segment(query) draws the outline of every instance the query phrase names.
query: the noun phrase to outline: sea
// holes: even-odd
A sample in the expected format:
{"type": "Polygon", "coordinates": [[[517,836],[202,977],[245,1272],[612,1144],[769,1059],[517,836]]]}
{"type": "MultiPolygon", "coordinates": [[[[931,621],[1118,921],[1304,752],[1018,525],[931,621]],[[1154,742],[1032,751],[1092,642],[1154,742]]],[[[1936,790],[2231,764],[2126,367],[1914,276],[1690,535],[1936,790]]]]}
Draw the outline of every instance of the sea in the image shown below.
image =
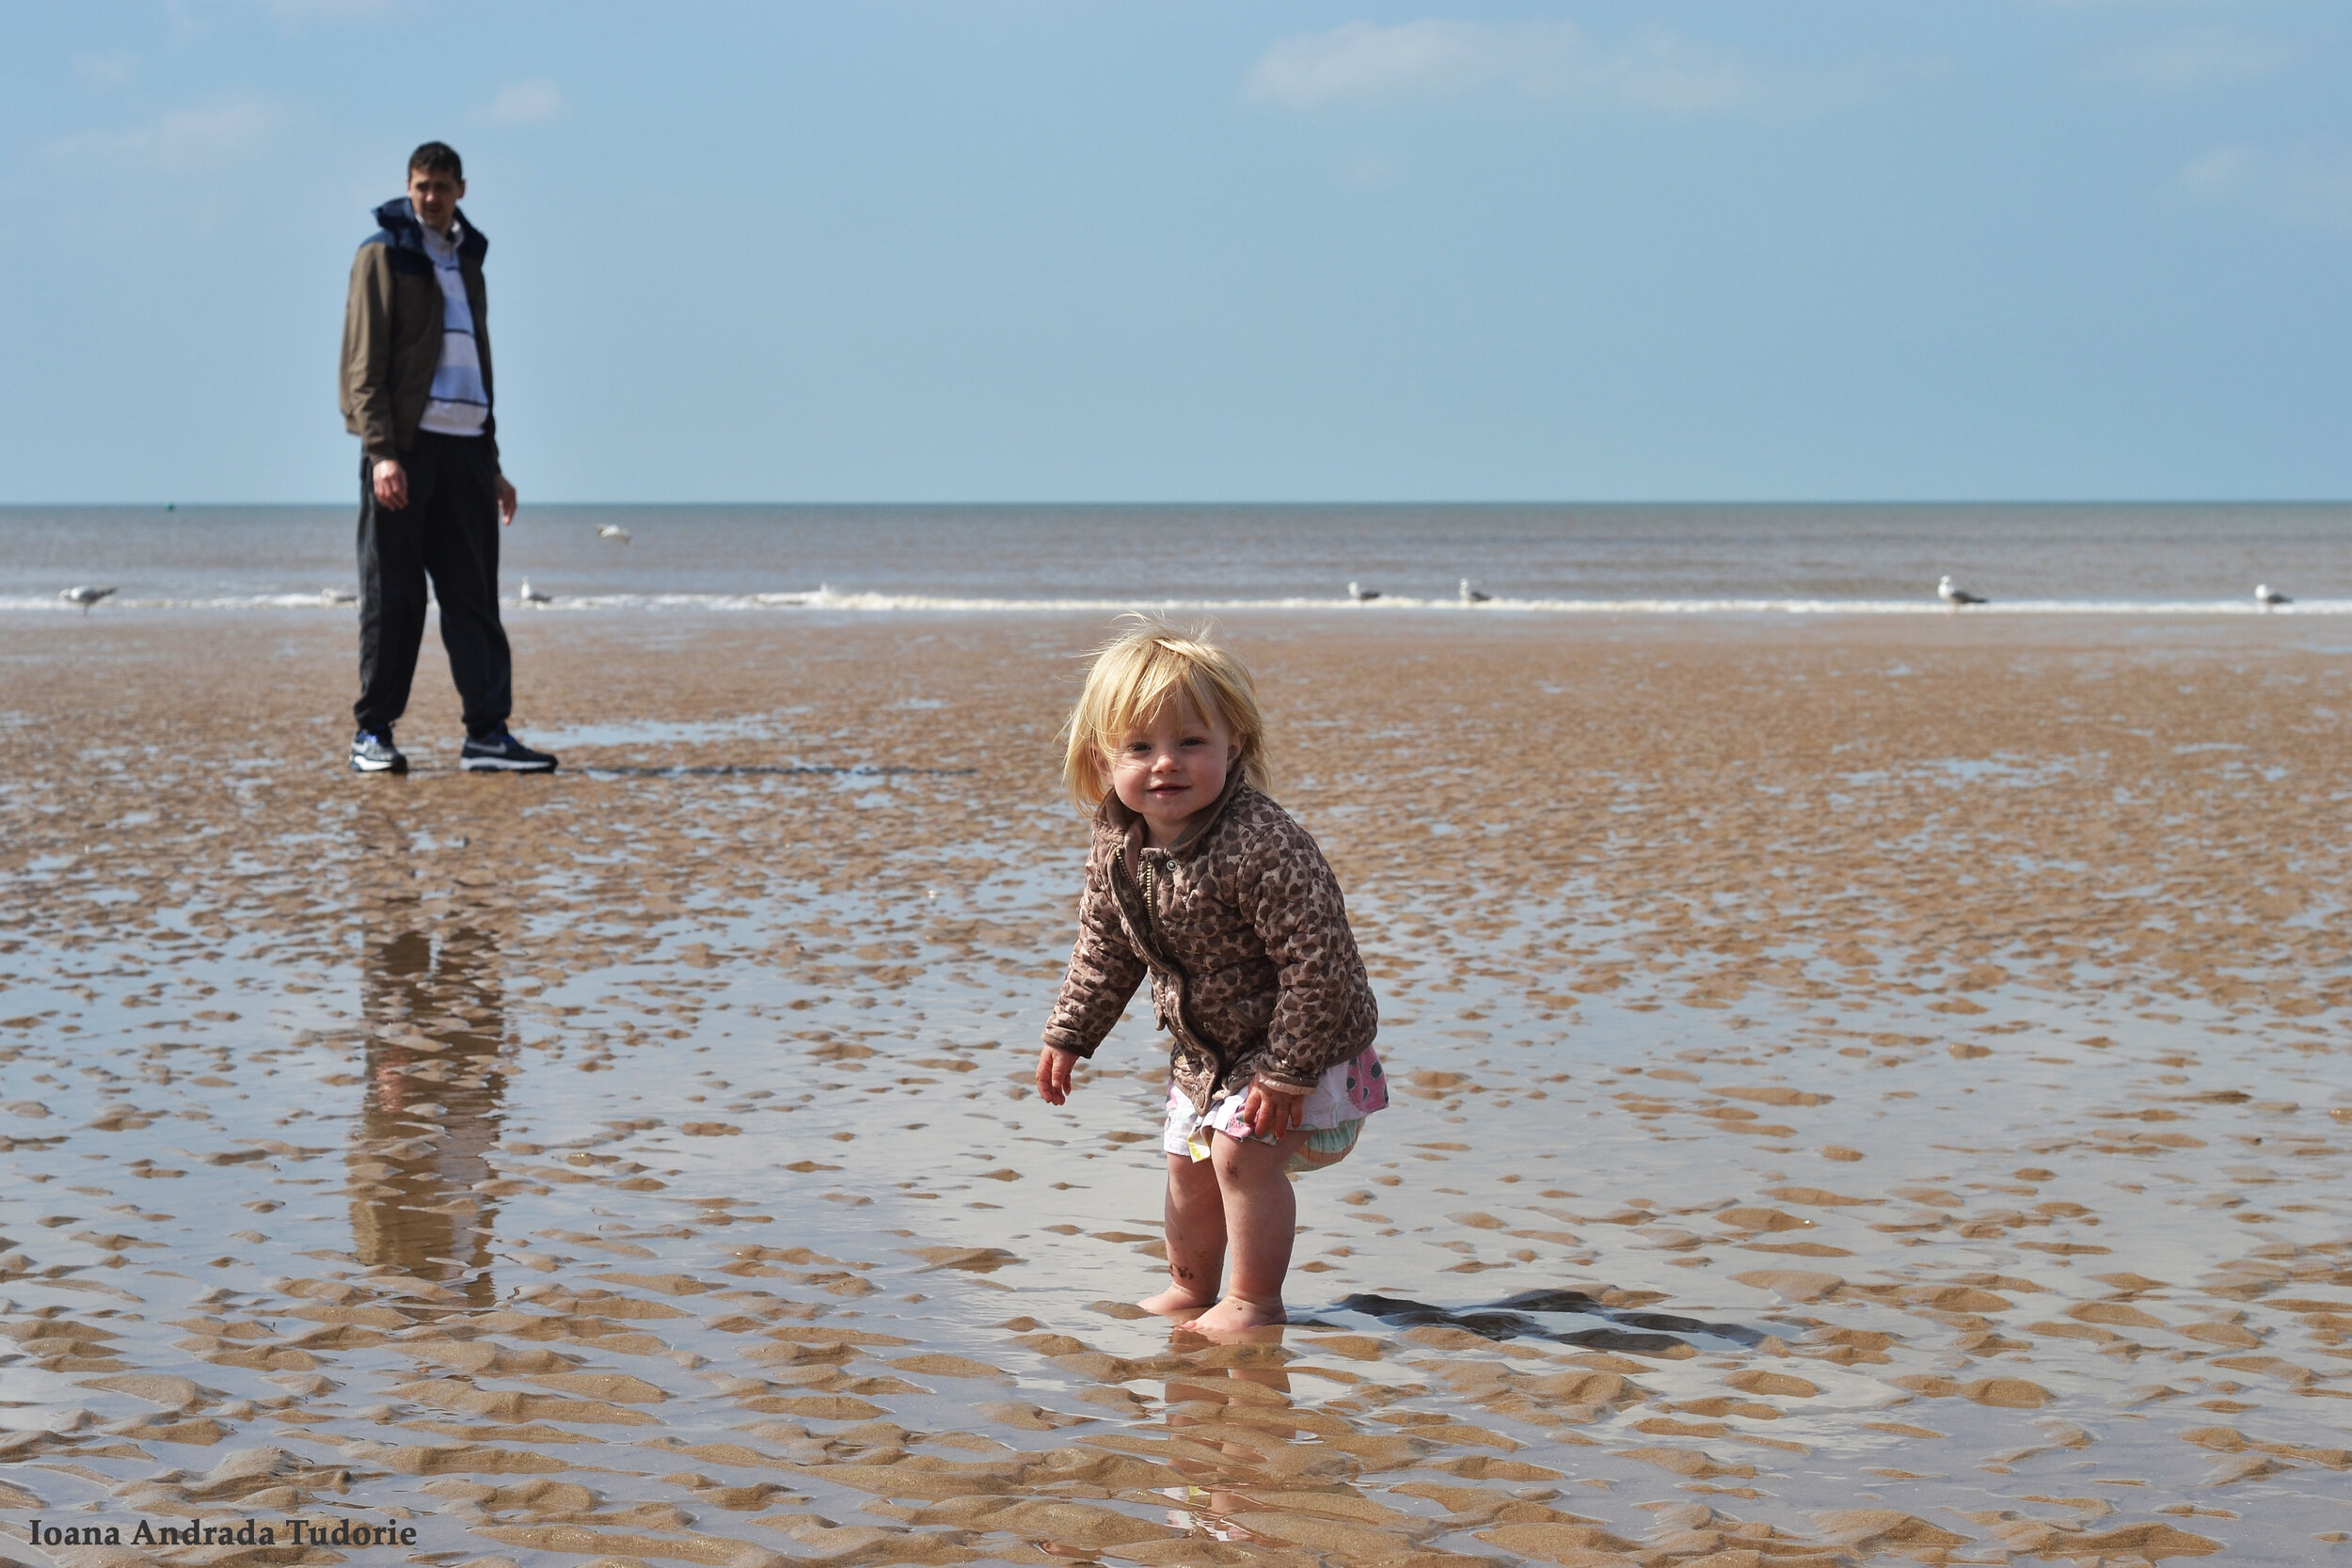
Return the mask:
{"type": "MultiPolygon", "coordinates": [[[[1136,607],[1204,613],[1357,608],[1368,612],[1518,614],[1865,614],[1945,612],[1941,578],[1985,601],[1970,614],[2352,614],[2352,503],[2109,504],[662,505],[528,505],[503,538],[502,594],[546,612],[1100,612],[1136,607]],[[2260,586],[2289,602],[2258,604],[2260,586]]],[[[348,610],[357,589],[352,506],[27,507],[0,508],[0,611],[73,611],[72,588],[112,588],[102,611],[348,610]]]]}

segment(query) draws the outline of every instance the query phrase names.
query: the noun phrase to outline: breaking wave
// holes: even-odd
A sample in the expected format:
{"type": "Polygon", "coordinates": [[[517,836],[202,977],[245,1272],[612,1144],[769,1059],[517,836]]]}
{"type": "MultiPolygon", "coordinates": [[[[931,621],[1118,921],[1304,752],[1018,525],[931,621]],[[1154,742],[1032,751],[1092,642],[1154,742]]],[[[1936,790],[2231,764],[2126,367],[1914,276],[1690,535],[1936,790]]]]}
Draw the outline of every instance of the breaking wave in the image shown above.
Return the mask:
{"type": "MultiPolygon", "coordinates": [[[[1328,597],[1219,598],[1035,598],[866,593],[820,586],[807,591],[740,594],[690,593],[591,593],[527,604],[511,595],[502,602],[513,611],[535,613],[606,611],[737,613],[794,610],[850,613],[1106,614],[1137,609],[1178,613],[1419,613],[1494,616],[1653,615],[1776,616],[1929,615],[2276,616],[2352,614],[2352,599],[2313,599],[2268,609],[2246,599],[2170,600],[2018,599],[1955,610],[1932,599],[1806,598],[1493,598],[1470,604],[1455,598],[1387,595],[1364,602],[1328,597]]],[[[356,610],[356,601],[344,592],[204,596],[114,596],[88,612],[100,615],[146,610],[356,610]]],[[[0,610],[85,613],[79,606],[46,596],[0,596],[0,610]]]]}

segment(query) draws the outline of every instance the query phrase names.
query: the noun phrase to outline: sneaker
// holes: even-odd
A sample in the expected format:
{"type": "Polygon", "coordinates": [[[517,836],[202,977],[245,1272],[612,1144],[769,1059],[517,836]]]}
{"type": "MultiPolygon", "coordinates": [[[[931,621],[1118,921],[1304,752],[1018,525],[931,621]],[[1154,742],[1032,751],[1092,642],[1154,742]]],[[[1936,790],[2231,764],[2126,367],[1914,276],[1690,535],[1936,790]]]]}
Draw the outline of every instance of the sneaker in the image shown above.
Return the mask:
{"type": "Polygon", "coordinates": [[[495,735],[485,737],[468,737],[461,750],[461,769],[469,771],[551,772],[557,768],[557,758],[551,754],[532,750],[514,737],[509,730],[502,726],[495,735]]]}
{"type": "Polygon", "coordinates": [[[366,773],[387,772],[405,773],[408,768],[407,759],[395,746],[389,729],[382,732],[358,731],[352,739],[349,761],[351,770],[366,773]]]}

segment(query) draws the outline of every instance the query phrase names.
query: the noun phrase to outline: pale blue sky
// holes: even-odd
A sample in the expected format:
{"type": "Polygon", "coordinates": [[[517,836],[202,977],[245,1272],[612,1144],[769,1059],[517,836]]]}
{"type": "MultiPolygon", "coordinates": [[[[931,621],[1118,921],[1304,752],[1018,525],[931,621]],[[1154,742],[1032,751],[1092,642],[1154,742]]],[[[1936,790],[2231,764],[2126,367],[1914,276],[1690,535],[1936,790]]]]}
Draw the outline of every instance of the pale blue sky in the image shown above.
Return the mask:
{"type": "Polygon", "coordinates": [[[333,367],[349,257],[418,140],[446,138],[468,158],[468,211],[487,235],[502,445],[525,500],[2346,498],[2352,484],[2352,10],[2335,0],[1799,0],[1515,6],[976,0],[843,5],[465,5],[399,0],[183,0],[12,9],[0,81],[0,501],[338,499],[357,490],[357,453],[333,407],[333,367]]]}

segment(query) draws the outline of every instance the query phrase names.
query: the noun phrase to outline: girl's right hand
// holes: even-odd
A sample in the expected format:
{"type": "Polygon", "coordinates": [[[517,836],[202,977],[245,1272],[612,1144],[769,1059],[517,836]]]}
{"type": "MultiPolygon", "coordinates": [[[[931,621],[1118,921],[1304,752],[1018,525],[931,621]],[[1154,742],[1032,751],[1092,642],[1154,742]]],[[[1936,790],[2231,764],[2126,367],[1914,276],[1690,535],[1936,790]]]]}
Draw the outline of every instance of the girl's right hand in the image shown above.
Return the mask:
{"type": "Polygon", "coordinates": [[[1261,1079],[1252,1081],[1241,1109],[1240,1117],[1252,1137],[1278,1140],[1303,1125],[1303,1110],[1308,1091],[1270,1085],[1261,1079]]]}
{"type": "Polygon", "coordinates": [[[1041,1048],[1036,1073],[1037,1087],[1041,1097],[1050,1104],[1057,1106],[1063,1104],[1072,1090],[1073,1074],[1077,1058],[1075,1053],[1046,1046],[1041,1048]]]}

